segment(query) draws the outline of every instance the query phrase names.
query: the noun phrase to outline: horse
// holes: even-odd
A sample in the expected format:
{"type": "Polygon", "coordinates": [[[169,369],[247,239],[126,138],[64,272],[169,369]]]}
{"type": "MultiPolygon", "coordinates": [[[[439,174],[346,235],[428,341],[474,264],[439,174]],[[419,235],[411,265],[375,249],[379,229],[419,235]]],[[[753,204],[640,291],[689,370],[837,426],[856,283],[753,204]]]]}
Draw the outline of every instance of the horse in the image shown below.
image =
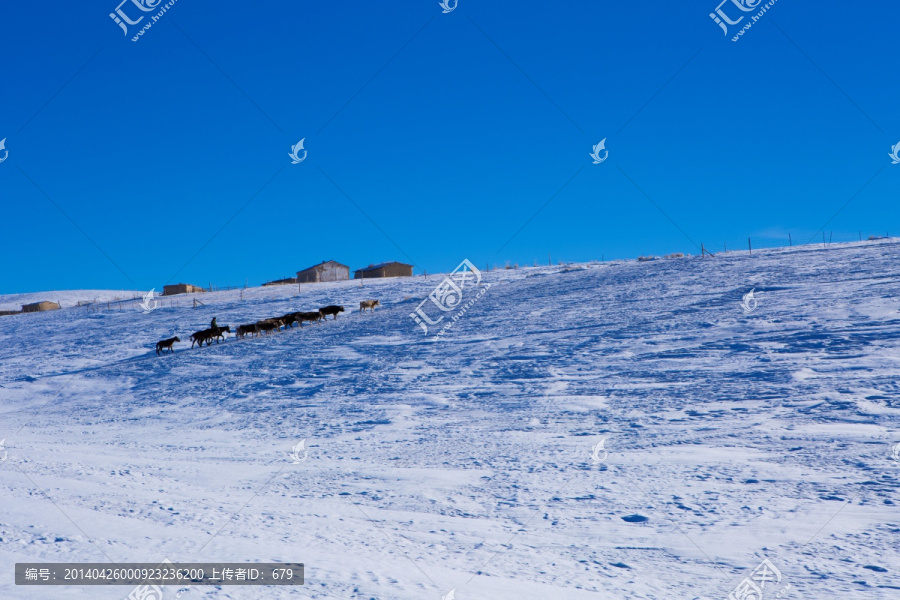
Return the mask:
{"type": "Polygon", "coordinates": [[[159,341],[156,345],[156,352],[159,356],[162,349],[165,352],[169,351],[174,352],[173,345],[175,342],[179,342],[181,341],[179,337],[175,336],[175,337],[159,341]]]}

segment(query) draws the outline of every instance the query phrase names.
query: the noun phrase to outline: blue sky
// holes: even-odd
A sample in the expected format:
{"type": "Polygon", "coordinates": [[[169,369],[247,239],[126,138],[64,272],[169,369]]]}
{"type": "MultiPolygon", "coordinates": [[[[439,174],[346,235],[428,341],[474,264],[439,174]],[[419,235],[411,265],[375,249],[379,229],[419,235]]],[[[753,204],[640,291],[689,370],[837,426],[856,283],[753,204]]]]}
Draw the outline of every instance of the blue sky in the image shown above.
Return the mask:
{"type": "MultiPolygon", "coordinates": [[[[10,154],[0,167],[4,217],[2,293],[79,288],[149,288],[177,281],[218,285],[260,284],[332,257],[354,268],[388,260],[414,262],[418,271],[450,271],[465,257],[477,265],[622,258],[712,248],[745,246],[749,235],[759,247],[807,240],[823,228],[836,242],[900,229],[899,168],[887,156],[900,137],[895,31],[900,5],[779,1],[735,43],[709,17],[718,2],[652,3],[590,2],[460,2],[446,15],[436,1],[388,3],[232,2],[203,3],[179,0],[136,43],[130,40],[150,16],[124,34],[109,16],[118,3],[9,3],[1,9],[0,33],[6,56],[0,64],[0,133],[10,154]],[[587,154],[603,137],[610,157],[596,166],[587,154]],[[303,137],[307,159],[293,166],[287,153],[303,137]]],[[[129,0],[121,9],[133,19],[142,14],[129,0]]],[[[721,8],[736,19],[741,13],[729,2],[721,8]]]]}

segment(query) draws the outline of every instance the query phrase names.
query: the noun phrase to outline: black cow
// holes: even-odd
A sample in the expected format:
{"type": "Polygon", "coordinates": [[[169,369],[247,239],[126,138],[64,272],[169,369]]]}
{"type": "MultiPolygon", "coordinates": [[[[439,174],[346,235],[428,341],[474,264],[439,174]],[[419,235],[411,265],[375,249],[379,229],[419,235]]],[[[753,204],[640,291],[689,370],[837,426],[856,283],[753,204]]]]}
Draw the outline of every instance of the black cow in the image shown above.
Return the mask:
{"type": "Polygon", "coordinates": [[[276,331],[281,327],[282,323],[280,319],[266,319],[256,323],[256,330],[257,334],[264,332],[267,336],[270,331],[276,331]]]}
{"type": "Polygon", "coordinates": [[[344,312],[344,306],[339,306],[331,305],[319,309],[319,311],[323,316],[323,318],[328,315],[333,315],[333,319],[335,319],[336,321],[337,313],[344,312]]]}
{"type": "Polygon", "coordinates": [[[298,312],[294,312],[283,315],[280,319],[286,328],[289,327],[293,328],[293,323],[298,322],[298,312]]]}
{"type": "Polygon", "coordinates": [[[236,334],[239,339],[243,339],[247,334],[256,334],[256,323],[252,324],[244,324],[237,327],[236,334]]]}
{"type": "Polygon", "coordinates": [[[321,311],[317,311],[313,312],[302,312],[296,313],[298,318],[298,323],[302,326],[303,321],[308,321],[317,322],[321,321],[323,318],[321,311]]]}

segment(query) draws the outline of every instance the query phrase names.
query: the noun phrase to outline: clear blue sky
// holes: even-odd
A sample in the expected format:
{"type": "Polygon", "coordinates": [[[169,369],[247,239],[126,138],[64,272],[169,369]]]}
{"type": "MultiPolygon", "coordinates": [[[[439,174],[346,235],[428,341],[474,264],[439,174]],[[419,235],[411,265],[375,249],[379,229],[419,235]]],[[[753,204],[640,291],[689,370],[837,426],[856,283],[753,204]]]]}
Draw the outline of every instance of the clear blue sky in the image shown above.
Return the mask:
{"type": "MultiPolygon", "coordinates": [[[[3,230],[1,293],[70,288],[160,288],[167,282],[259,284],[332,257],[354,268],[391,259],[412,262],[430,272],[451,270],[465,257],[477,264],[555,262],[699,251],[691,242],[770,245],[807,240],[823,227],[837,241],[900,229],[899,168],[887,156],[900,137],[896,23],[900,21],[900,4],[778,1],[736,44],[709,17],[718,2],[475,2],[463,0],[447,15],[435,1],[380,3],[178,1],[138,40],[130,40],[150,16],[124,34],[110,17],[118,1],[84,3],[5,3],[0,20],[0,134],[10,155],[0,166],[3,230]],[[604,137],[610,158],[596,166],[587,154],[604,137]],[[306,161],[293,166],[287,153],[305,137],[306,161]]],[[[132,20],[142,13],[129,1],[121,8],[132,20]]],[[[741,14],[730,1],[722,8],[734,19],[741,14]]]]}

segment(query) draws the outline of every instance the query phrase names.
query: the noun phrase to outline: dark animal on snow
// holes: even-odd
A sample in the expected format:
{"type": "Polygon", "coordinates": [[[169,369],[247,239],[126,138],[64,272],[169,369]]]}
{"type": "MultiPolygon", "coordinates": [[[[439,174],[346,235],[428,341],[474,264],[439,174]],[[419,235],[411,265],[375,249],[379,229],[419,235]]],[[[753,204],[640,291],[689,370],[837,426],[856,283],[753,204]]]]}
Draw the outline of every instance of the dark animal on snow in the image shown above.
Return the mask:
{"type": "Polygon", "coordinates": [[[380,305],[380,302],[377,300],[366,300],[360,302],[360,312],[365,312],[366,309],[370,309],[374,312],[375,307],[380,305]]]}
{"type": "Polygon", "coordinates": [[[192,344],[191,348],[194,348],[194,343],[198,343],[198,347],[201,347],[205,341],[208,346],[214,338],[218,344],[220,339],[224,339],[224,332],[231,332],[230,326],[219,326],[221,327],[212,328],[199,331],[191,335],[192,344]]]}
{"type": "Polygon", "coordinates": [[[256,334],[256,323],[252,324],[244,324],[237,327],[236,334],[239,339],[243,339],[247,334],[256,334]]]}
{"type": "Polygon", "coordinates": [[[197,343],[198,347],[202,347],[203,343],[207,341],[207,346],[215,333],[212,329],[206,329],[193,333],[190,337],[192,343],[191,348],[193,348],[195,343],[197,343]]]}
{"type": "Polygon", "coordinates": [[[293,323],[298,322],[297,315],[300,313],[295,312],[293,313],[289,313],[281,317],[280,321],[281,320],[285,327],[293,327],[293,323]]]}
{"type": "Polygon", "coordinates": [[[270,331],[277,331],[280,327],[282,323],[281,323],[280,319],[266,319],[256,323],[256,330],[257,334],[264,331],[267,336],[270,331]]]}
{"type": "Polygon", "coordinates": [[[215,338],[217,343],[218,343],[220,339],[224,340],[224,333],[226,332],[231,333],[230,326],[219,326],[211,329],[214,333],[213,337],[215,338]]]}
{"type": "Polygon", "coordinates": [[[302,312],[296,313],[298,322],[302,327],[302,323],[305,321],[319,322],[323,319],[323,315],[319,310],[314,312],[302,312]]]}
{"type": "Polygon", "coordinates": [[[319,309],[323,316],[323,318],[328,315],[332,315],[335,320],[338,312],[344,312],[343,306],[339,306],[331,305],[332,306],[327,306],[319,309]]]}
{"type": "Polygon", "coordinates": [[[159,356],[162,349],[164,352],[169,351],[174,352],[173,343],[182,341],[177,336],[172,338],[159,341],[156,345],[156,352],[159,356]]]}

